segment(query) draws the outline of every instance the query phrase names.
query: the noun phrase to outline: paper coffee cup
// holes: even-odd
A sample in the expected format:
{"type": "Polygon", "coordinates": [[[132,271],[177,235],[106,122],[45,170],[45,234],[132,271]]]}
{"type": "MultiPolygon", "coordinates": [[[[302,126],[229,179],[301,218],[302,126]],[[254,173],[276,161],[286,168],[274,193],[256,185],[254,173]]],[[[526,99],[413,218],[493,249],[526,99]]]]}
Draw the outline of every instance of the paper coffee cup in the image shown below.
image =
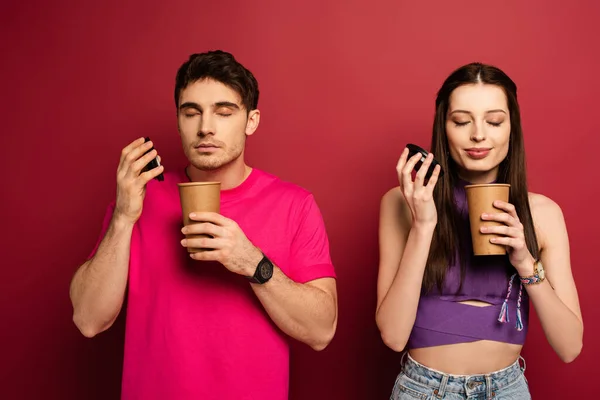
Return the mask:
{"type": "Polygon", "coordinates": [[[508,202],[509,198],[510,184],[475,184],[465,186],[466,196],[468,205],[470,225],[474,255],[499,255],[506,254],[506,250],[505,246],[491,243],[490,239],[495,236],[491,234],[484,234],[479,231],[482,226],[499,226],[504,224],[494,221],[481,220],[481,214],[486,213],[491,214],[505,212],[493,206],[493,202],[497,200],[508,202]]]}
{"type": "MultiPolygon", "coordinates": [[[[193,212],[211,212],[220,213],[220,182],[187,182],[178,184],[184,227],[199,222],[190,220],[189,214],[193,212]]],[[[209,235],[204,235],[186,234],[186,238],[191,239],[191,238],[210,237],[209,235]]],[[[204,249],[188,247],[188,252],[193,253],[203,251],[204,249]]]]}

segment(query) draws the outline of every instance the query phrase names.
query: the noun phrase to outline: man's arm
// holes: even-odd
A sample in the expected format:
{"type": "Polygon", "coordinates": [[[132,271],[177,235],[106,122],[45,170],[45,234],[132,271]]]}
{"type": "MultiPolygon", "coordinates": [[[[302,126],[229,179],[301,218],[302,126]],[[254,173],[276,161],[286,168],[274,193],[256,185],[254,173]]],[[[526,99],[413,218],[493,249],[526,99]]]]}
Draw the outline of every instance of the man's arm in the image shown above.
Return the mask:
{"type": "MultiPolygon", "coordinates": [[[[292,245],[293,260],[299,265],[291,266],[290,272],[295,273],[296,280],[306,283],[299,283],[284,274],[282,270],[275,265],[272,278],[264,284],[251,283],[252,288],[265,309],[275,324],[285,333],[317,350],[322,350],[327,346],[334,336],[337,324],[337,300],[336,283],[333,273],[320,274],[311,272],[315,268],[331,268],[328,252],[328,246],[322,225],[320,221],[314,226],[301,226],[302,231],[292,245]],[[320,257],[322,265],[318,263],[319,256],[309,260],[303,257],[311,253],[327,255],[320,257]],[[298,239],[304,236],[309,240],[298,239]]],[[[261,250],[254,246],[235,222],[221,215],[214,213],[191,213],[190,218],[201,223],[193,224],[183,228],[183,233],[204,234],[212,237],[196,239],[182,239],[182,245],[188,247],[214,249],[190,254],[192,259],[204,261],[218,261],[232,272],[248,277],[252,276],[263,256],[261,250]]],[[[318,216],[316,208],[312,208],[313,216],[318,216]]]]}
{"type": "Polygon", "coordinates": [[[84,336],[90,338],[110,328],[118,316],[122,307],[127,281],[130,250],[130,243],[133,225],[117,218],[113,218],[103,239],[98,247],[96,254],[79,268],[73,277],[70,288],[70,296],[73,307],[73,321],[84,336]]]}
{"type": "Polygon", "coordinates": [[[156,149],[144,154],[154,146],[151,141],[144,143],[144,138],[140,138],[123,148],[117,172],[117,193],[115,206],[110,208],[106,216],[103,231],[106,232],[93,257],[78,268],[70,284],[70,296],[73,307],[73,321],[85,337],[92,337],[112,326],[122,308],[127,282],[131,238],[134,225],[141,215],[146,185],[149,181],[163,172],[163,165],[143,173],[142,169],[157,156],[156,149]]]}
{"type": "MultiPolygon", "coordinates": [[[[336,330],[337,322],[337,301],[336,282],[334,278],[322,278],[304,283],[296,283],[285,275],[279,268],[275,265],[272,278],[264,284],[251,283],[252,289],[275,324],[288,335],[308,345],[315,350],[319,351],[324,349],[332,340],[336,330]]],[[[262,257],[261,253],[253,269],[255,269],[262,257]]],[[[250,266],[247,273],[251,276],[254,272],[250,266]]]]}

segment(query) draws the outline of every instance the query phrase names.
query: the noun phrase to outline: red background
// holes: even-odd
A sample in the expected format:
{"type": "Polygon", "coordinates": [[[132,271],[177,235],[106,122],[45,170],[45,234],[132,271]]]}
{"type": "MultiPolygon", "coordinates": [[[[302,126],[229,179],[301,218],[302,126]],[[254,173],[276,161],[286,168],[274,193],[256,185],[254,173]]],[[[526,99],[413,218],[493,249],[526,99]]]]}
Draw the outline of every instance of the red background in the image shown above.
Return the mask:
{"type": "Polygon", "coordinates": [[[83,338],[72,323],[68,287],[73,272],[94,245],[105,207],[115,194],[115,172],[120,149],[139,135],[152,136],[168,170],[184,163],[177,132],[172,93],[176,68],[192,53],[218,48],[230,51],[255,74],[260,83],[262,123],[248,145],[249,163],[313,190],[324,215],[337,268],[340,312],[338,332],[331,346],[320,354],[294,343],[291,380],[291,399],[388,399],[401,358],[383,345],[374,322],[377,263],[377,223],[380,195],[396,184],[395,161],[408,141],[429,146],[436,91],[452,69],[475,59],[499,65],[519,84],[531,190],[544,193],[562,206],[570,233],[573,266],[586,324],[583,354],[571,365],[562,364],[546,342],[536,317],[526,345],[527,373],[534,398],[576,398],[591,394],[597,383],[587,375],[597,369],[599,352],[597,292],[598,278],[598,214],[590,210],[599,194],[597,169],[598,121],[600,6],[594,1],[461,2],[371,1],[231,1],[227,2],[157,1],[53,2],[34,0],[28,2],[4,1],[0,7],[1,144],[3,172],[0,306],[2,310],[0,392],[3,399],[113,399],[119,396],[123,338],[123,321],[93,340],[83,338]]]}

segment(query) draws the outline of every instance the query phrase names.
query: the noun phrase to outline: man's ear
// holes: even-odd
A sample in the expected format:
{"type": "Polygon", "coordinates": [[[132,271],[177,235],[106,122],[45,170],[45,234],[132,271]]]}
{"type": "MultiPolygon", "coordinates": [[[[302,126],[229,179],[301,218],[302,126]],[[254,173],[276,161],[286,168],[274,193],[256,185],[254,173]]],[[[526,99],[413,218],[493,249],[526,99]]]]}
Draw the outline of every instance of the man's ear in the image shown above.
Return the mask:
{"type": "Polygon", "coordinates": [[[252,135],[256,130],[258,127],[260,120],[260,111],[257,109],[250,111],[248,115],[245,133],[248,136],[252,135]]]}

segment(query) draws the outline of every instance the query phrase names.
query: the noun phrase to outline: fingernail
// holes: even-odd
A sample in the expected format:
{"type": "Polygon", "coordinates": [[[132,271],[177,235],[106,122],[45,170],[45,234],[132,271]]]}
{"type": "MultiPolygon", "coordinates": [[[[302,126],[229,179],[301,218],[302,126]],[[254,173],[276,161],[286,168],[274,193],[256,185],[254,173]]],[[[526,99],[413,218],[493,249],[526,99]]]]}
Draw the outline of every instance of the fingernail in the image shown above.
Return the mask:
{"type": "Polygon", "coordinates": [[[185,247],[187,245],[187,241],[188,240],[184,239],[182,240],[181,241],[181,245],[185,247]]]}
{"type": "Polygon", "coordinates": [[[189,218],[195,218],[196,216],[196,214],[195,213],[191,213],[189,216],[191,217],[189,218]]]}
{"type": "Polygon", "coordinates": [[[185,234],[186,232],[187,234],[187,227],[185,227],[181,229],[181,232],[185,234]]]}

